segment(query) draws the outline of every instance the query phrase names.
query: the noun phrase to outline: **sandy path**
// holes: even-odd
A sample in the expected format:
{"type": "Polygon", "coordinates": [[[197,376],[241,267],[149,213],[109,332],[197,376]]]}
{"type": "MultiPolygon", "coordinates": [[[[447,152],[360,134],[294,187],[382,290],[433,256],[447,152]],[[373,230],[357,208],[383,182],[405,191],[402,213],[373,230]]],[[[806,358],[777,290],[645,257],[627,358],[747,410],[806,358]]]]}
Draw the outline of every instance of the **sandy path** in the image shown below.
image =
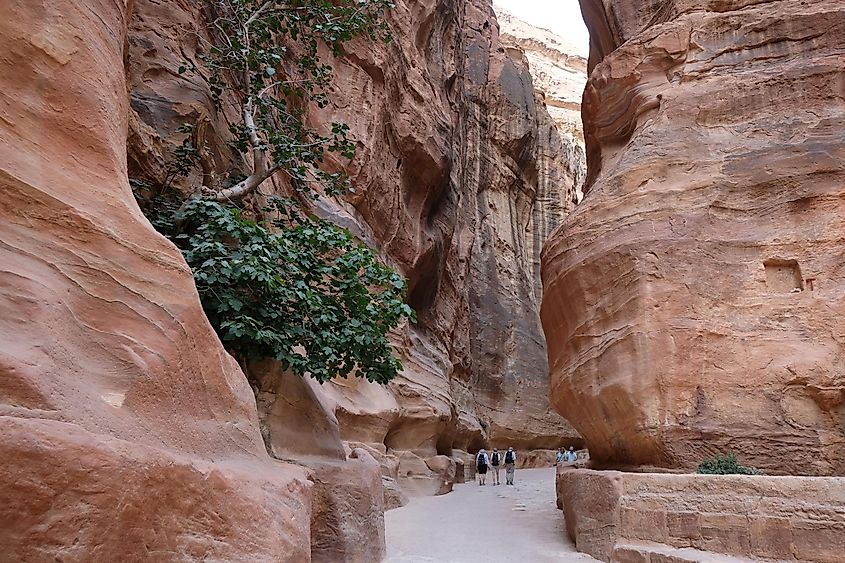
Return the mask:
{"type": "Polygon", "coordinates": [[[407,506],[386,512],[386,525],[388,563],[510,563],[518,561],[535,563],[554,562],[588,562],[597,560],[577,552],[565,532],[562,512],[555,508],[554,469],[517,470],[514,486],[491,486],[488,474],[488,485],[481,487],[474,484],[456,485],[453,492],[444,496],[413,499],[407,506]]]}

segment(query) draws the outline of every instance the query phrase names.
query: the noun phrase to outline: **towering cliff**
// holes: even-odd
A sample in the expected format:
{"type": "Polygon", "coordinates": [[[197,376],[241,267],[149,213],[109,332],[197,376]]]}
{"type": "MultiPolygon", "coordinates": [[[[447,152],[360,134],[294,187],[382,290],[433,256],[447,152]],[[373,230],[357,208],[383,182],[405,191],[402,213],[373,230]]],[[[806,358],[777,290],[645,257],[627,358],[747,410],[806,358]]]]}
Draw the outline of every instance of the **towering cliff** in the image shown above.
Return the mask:
{"type": "Polygon", "coordinates": [[[735,451],[743,461],[775,473],[845,474],[845,316],[845,244],[845,146],[842,133],[845,122],[845,3],[837,0],[783,1],[647,1],[581,0],[592,37],[589,81],[583,102],[589,172],[586,198],[553,236],[543,252],[543,325],[549,341],[552,401],[585,437],[593,457],[601,462],[690,467],[717,451],[735,451]]]}
{"type": "Polygon", "coordinates": [[[536,296],[541,299],[540,251],[551,233],[574,208],[583,197],[583,187],[586,176],[586,162],[583,129],[581,121],[581,102],[587,76],[587,60],[578,54],[580,50],[566,39],[522,21],[494,2],[494,7],[501,29],[500,38],[503,45],[517,57],[524,56],[528,62],[538,103],[548,111],[553,127],[546,127],[547,122],[542,122],[538,132],[541,139],[541,151],[537,158],[540,171],[533,220],[535,225],[532,244],[535,252],[533,257],[536,281],[536,296]]]}
{"type": "Polygon", "coordinates": [[[545,29],[539,28],[518,18],[494,2],[494,6],[500,26],[502,43],[508,46],[523,51],[528,61],[536,90],[541,93],[549,113],[563,136],[579,140],[582,147],[584,138],[581,117],[581,102],[587,79],[587,59],[580,54],[583,50],[566,38],[561,37],[545,29]]]}
{"type": "Polygon", "coordinates": [[[239,367],[224,350],[203,314],[191,275],[177,249],[152,229],[133,199],[127,177],[126,150],[128,108],[123,63],[127,11],[123,2],[13,1],[0,4],[0,82],[0,331],[0,543],[4,560],[250,560],[305,561],[310,555],[310,486],[302,469],[270,459],[261,441],[253,396],[239,367]]]}

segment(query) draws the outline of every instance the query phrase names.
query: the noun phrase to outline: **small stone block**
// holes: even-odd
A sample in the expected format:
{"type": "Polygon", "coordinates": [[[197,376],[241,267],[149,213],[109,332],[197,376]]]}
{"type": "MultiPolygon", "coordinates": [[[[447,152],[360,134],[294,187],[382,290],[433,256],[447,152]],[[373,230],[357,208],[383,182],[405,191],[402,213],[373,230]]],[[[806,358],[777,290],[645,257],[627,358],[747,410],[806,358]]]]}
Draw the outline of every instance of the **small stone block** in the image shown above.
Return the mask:
{"type": "Polygon", "coordinates": [[[622,546],[614,549],[612,557],[612,563],[652,563],[647,550],[631,546],[622,546]]]}
{"type": "Polygon", "coordinates": [[[791,521],[792,539],[795,550],[795,557],[800,560],[815,561],[821,563],[842,563],[845,552],[845,524],[837,522],[816,522],[801,520],[802,521],[791,521]]]}
{"type": "Polygon", "coordinates": [[[666,513],[661,511],[641,510],[629,508],[621,508],[621,518],[622,532],[623,536],[632,539],[637,539],[658,542],[665,542],[667,537],[666,524],[666,513]]]}
{"type": "Polygon", "coordinates": [[[758,518],[751,523],[751,536],[752,554],[756,557],[762,557],[776,559],[792,559],[792,530],[788,519],[782,518],[758,518]]]}
{"type": "Polygon", "coordinates": [[[751,554],[751,540],[748,520],[745,516],[732,514],[702,514],[700,518],[703,549],[716,552],[743,556],[751,554]]]}
{"type": "Polygon", "coordinates": [[[667,514],[667,528],[671,544],[677,547],[686,547],[694,545],[697,541],[701,539],[701,530],[699,514],[694,512],[678,512],[667,514]]]}

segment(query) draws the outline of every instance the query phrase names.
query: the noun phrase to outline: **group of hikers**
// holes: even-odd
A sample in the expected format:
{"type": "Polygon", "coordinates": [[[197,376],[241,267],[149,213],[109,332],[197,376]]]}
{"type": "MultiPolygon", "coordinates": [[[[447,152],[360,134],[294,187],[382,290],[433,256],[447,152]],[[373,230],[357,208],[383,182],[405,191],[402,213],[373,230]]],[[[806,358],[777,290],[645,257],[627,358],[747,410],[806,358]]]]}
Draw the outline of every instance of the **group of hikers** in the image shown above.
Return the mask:
{"type": "MultiPolygon", "coordinates": [[[[493,448],[492,453],[488,454],[485,449],[481,448],[476,456],[476,472],[479,485],[486,485],[486,478],[489,470],[492,474],[493,485],[501,485],[499,475],[500,467],[504,465],[506,472],[506,485],[513,485],[516,459],[516,453],[512,447],[510,447],[502,456],[497,448],[493,448]]],[[[556,464],[567,463],[575,463],[578,458],[573,446],[568,449],[559,448],[555,457],[556,464]]]]}
{"type": "Polygon", "coordinates": [[[516,453],[512,447],[509,447],[507,451],[503,455],[499,453],[498,449],[494,448],[491,454],[488,454],[485,449],[481,449],[476,456],[476,471],[479,485],[485,485],[488,469],[492,472],[493,485],[497,485],[501,484],[499,475],[500,467],[504,464],[506,472],[506,485],[513,485],[516,459],[516,453]]]}
{"type": "Polygon", "coordinates": [[[572,463],[576,462],[578,458],[577,453],[574,451],[574,447],[570,447],[567,451],[562,448],[559,448],[556,454],[556,464],[565,463],[572,463]]]}

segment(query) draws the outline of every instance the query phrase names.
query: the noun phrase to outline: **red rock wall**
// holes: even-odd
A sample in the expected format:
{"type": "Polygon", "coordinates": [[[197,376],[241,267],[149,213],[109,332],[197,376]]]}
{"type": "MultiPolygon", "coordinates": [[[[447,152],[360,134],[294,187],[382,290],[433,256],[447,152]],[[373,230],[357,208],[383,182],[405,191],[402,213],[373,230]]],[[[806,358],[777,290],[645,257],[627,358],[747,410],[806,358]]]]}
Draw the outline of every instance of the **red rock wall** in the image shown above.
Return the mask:
{"type": "MultiPolygon", "coordinates": [[[[578,437],[571,427],[548,406],[545,345],[538,319],[538,254],[548,230],[572,204],[574,189],[566,173],[571,166],[559,152],[561,141],[545,109],[536,102],[526,63],[521,53],[501,47],[495,18],[488,0],[399,2],[389,18],[394,40],[387,46],[360,39],[347,45],[345,55],[333,61],[336,76],[329,109],[311,108],[309,118],[317,127],[336,119],[348,123],[359,150],[350,168],[356,193],[342,202],[323,198],[316,211],[353,230],[409,278],[411,303],[419,313],[419,324],[399,330],[395,336],[404,357],[405,372],[385,389],[356,380],[339,381],[322,388],[333,403],[343,439],[416,452],[422,457],[480,446],[487,441],[524,448],[556,447],[578,437]],[[537,214],[537,201],[549,212],[537,214]]],[[[209,139],[222,170],[232,163],[225,150],[226,120],[211,109],[204,84],[188,74],[180,76],[175,72],[183,60],[194,58],[203,17],[189,3],[136,0],[130,31],[128,68],[133,112],[129,151],[131,176],[160,176],[177,125],[209,112],[214,128],[209,139]]]]}
{"type": "Polygon", "coordinates": [[[548,242],[543,255],[543,326],[549,342],[552,402],[584,436],[594,460],[606,464],[647,464],[690,468],[717,451],[734,450],[743,462],[777,473],[845,475],[845,281],[845,147],[842,127],[845,123],[845,1],[642,1],[582,0],[592,35],[591,74],[583,103],[588,159],[588,195],[548,242]]]}
{"type": "Polygon", "coordinates": [[[0,346],[0,543],[5,561],[188,559],[305,561],[310,557],[309,486],[301,469],[269,459],[261,440],[253,395],[237,365],[223,349],[202,313],[191,275],[177,250],[152,230],[135,203],[127,181],[126,150],[128,108],[123,63],[127,10],[123,2],[10,0],[0,4],[0,84],[0,346]]]}

